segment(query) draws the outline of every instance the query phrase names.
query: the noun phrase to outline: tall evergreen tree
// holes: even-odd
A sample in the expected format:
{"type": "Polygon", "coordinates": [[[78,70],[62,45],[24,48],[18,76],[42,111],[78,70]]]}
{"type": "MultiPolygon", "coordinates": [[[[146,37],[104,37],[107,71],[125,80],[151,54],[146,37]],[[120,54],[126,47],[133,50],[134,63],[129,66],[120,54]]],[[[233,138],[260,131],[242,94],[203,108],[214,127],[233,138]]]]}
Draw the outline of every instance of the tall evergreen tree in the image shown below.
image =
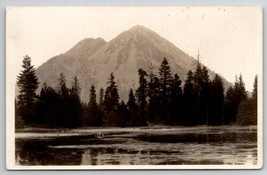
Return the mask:
{"type": "Polygon", "coordinates": [[[73,80],[71,89],[68,88],[66,84],[66,79],[63,73],[61,73],[58,80],[58,92],[60,96],[60,100],[61,102],[59,105],[61,111],[59,115],[59,125],[64,127],[71,128],[79,126],[80,124],[82,108],[79,95],[80,95],[80,89],[78,80],[76,76],[75,76],[73,80]]]}
{"type": "Polygon", "coordinates": [[[115,82],[115,78],[112,72],[107,82],[108,86],[105,92],[104,102],[105,116],[105,121],[106,125],[113,126],[118,126],[118,125],[120,122],[118,118],[119,97],[117,86],[115,82]]]}
{"type": "Polygon", "coordinates": [[[208,124],[215,125],[219,125],[224,124],[223,114],[224,98],[224,87],[222,78],[218,75],[216,73],[214,80],[212,81],[211,92],[210,112],[209,117],[210,115],[209,119],[208,124]]]}
{"type": "Polygon", "coordinates": [[[35,92],[37,90],[38,86],[39,83],[35,72],[35,68],[31,64],[31,58],[27,55],[25,56],[24,57],[22,67],[23,69],[19,74],[17,78],[17,84],[19,88],[19,92],[17,104],[18,106],[18,110],[19,114],[26,123],[30,123],[33,122],[35,113],[35,107],[37,99],[37,96],[35,92]]]}
{"type": "Polygon", "coordinates": [[[127,105],[129,111],[132,112],[136,112],[137,108],[136,100],[133,92],[133,89],[131,88],[129,93],[127,105]]]}
{"type": "Polygon", "coordinates": [[[70,127],[68,126],[71,119],[70,113],[69,113],[67,109],[70,109],[69,102],[69,89],[67,87],[66,83],[66,79],[63,73],[61,72],[58,79],[57,89],[59,96],[60,101],[59,102],[58,107],[60,111],[58,117],[57,115],[57,120],[56,122],[58,126],[66,127],[70,127]]]}
{"type": "Polygon", "coordinates": [[[163,102],[168,102],[169,100],[170,95],[171,91],[172,77],[172,76],[169,64],[166,58],[164,58],[159,69],[159,73],[160,87],[160,95],[162,99],[163,102]]]}
{"type": "Polygon", "coordinates": [[[190,69],[189,72],[187,74],[187,79],[185,81],[184,88],[183,92],[185,92],[182,94],[187,95],[193,95],[194,93],[194,80],[193,73],[190,69]]]}
{"type": "Polygon", "coordinates": [[[94,108],[98,107],[97,106],[96,97],[96,91],[94,85],[92,85],[90,89],[90,93],[89,96],[90,98],[88,106],[94,108]]]}
{"type": "Polygon", "coordinates": [[[182,113],[181,109],[182,109],[181,105],[182,99],[182,92],[181,83],[182,83],[179,76],[176,73],[172,81],[171,87],[170,104],[170,111],[171,119],[168,123],[173,125],[182,124],[181,119],[181,117],[180,119],[182,113]]]}
{"type": "Polygon", "coordinates": [[[77,76],[74,76],[73,82],[72,83],[71,94],[78,95],[79,97],[81,90],[78,80],[77,76]]]}
{"type": "Polygon", "coordinates": [[[209,102],[210,86],[210,82],[207,68],[204,65],[202,69],[202,67],[200,63],[200,62],[197,63],[197,67],[194,73],[194,89],[196,96],[196,112],[198,115],[198,124],[207,124],[209,115],[209,102]]]}
{"type": "Polygon", "coordinates": [[[99,111],[99,115],[101,119],[101,125],[103,125],[103,121],[104,111],[104,89],[102,88],[100,88],[99,95],[99,106],[98,104],[99,111]]]}
{"type": "Polygon", "coordinates": [[[203,81],[202,76],[202,68],[200,63],[198,61],[197,66],[197,67],[193,75],[193,77],[194,83],[193,81],[194,86],[194,90],[198,98],[199,98],[202,90],[203,81]]]}
{"type": "Polygon", "coordinates": [[[194,84],[194,75],[192,71],[190,70],[187,74],[187,78],[185,82],[183,91],[183,95],[182,97],[183,101],[182,110],[183,108],[182,115],[183,115],[182,119],[182,123],[186,125],[194,125],[198,123],[196,113],[197,105],[196,107],[197,99],[197,95],[195,91],[194,84]]]}
{"type": "Polygon", "coordinates": [[[254,81],[253,87],[252,98],[253,111],[252,120],[252,124],[257,125],[258,109],[258,89],[257,91],[258,87],[257,89],[258,85],[258,77],[256,74],[254,81]]]}
{"type": "Polygon", "coordinates": [[[106,88],[104,100],[104,104],[107,111],[114,111],[118,109],[119,103],[119,99],[118,90],[117,86],[115,82],[115,78],[113,74],[114,73],[111,73],[107,83],[108,85],[108,87],[106,88]]]}
{"type": "Polygon", "coordinates": [[[166,58],[164,58],[159,69],[160,90],[160,100],[161,106],[160,104],[161,111],[160,109],[160,114],[162,118],[161,120],[165,122],[165,123],[170,120],[170,98],[171,92],[172,76],[169,64],[166,58]]]}
{"type": "Polygon", "coordinates": [[[232,103],[234,111],[233,117],[232,121],[235,122],[237,121],[237,115],[239,106],[245,99],[246,101],[248,97],[247,92],[245,89],[245,85],[241,74],[238,78],[236,76],[236,80],[234,84],[234,95],[232,101],[232,103]]]}
{"type": "Polygon", "coordinates": [[[69,94],[69,89],[67,87],[66,82],[66,78],[62,72],[61,72],[59,77],[58,80],[58,86],[57,84],[58,93],[63,97],[67,98],[69,94]]]}
{"type": "Polygon", "coordinates": [[[147,72],[145,70],[141,69],[138,70],[139,78],[139,86],[137,90],[136,91],[137,102],[138,108],[138,113],[139,117],[146,119],[147,115],[147,87],[148,85],[146,77],[147,77],[147,72]]]}
{"type": "Polygon", "coordinates": [[[154,73],[152,69],[151,69],[148,76],[149,77],[148,86],[148,91],[147,89],[148,95],[148,102],[149,100],[148,107],[148,118],[147,120],[151,123],[159,123],[163,121],[161,121],[160,106],[160,83],[159,79],[154,73]]]}
{"type": "Polygon", "coordinates": [[[131,122],[129,122],[131,126],[138,126],[142,125],[141,120],[142,117],[139,116],[137,112],[138,108],[137,103],[136,105],[136,100],[132,89],[130,89],[129,95],[128,97],[127,108],[129,112],[129,119],[130,117],[129,121],[131,122]]]}
{"type": "Polygon", "coordinates": [[[70,109],[69,111],[71,116],[71,120],[69,124],[72,127],[76,127],[81,125],[82,111],[82,106],[80,98],[80,94],[81,90],[78,79],[76,76],[74,76],[71,89],[70,88],[70,92],[69,103],[70,109]]]}
{"type": "Polygon", "coordinates": [[[225,103],[224,108],[225,106],[224,113],[224,123],[227,124],[234,122],[235,114],[236,116],[236,111],[234,103],[235,97],[234,93],[234,89],[231,85],[227,90],[225,97],[225,103]]]}
{"type": "Polygon", "coordinates": [[[252,98],[254,98],[256,101],[257,103],[257,93],[258,79],[257,81],[258,77],[256,74],[254,81],[253,87],[252,98]]]}
{"type": "Polygon", "coordinates": [[[237,115],[239,106],[243,101],[247,100],[248,96],[247,97],[247,92],[245,89],[245,85],[241,74],[238,79],[236,76],[236,80],[234,84],[234,88],[230,87],[227,92],[226,94],[225,101],[225,116],[227,119],[228,123],[232,123],[237,121],[237,115]]]}
{"type": "MultiPolygon", "coordinates": [[[[257,75],[254,80],[254,86],[251,98],[246,98],[243,100],[241,102],[238,107],[237,116],[237,123],[243,125],[257,125],[257,75]]],[[[239,77],[239,82],[242,82],[240,79],[239,77]]],[[[243,92],[245,91],[243,90],[245,89],[241,88],[243,92]]],[[[243,83],[239,83],[241,84],[243,83]]]]}
{"type": "Polygon", "coordinates": [[[99,105],[102,109],[104,102],[104,90],[102,87],[99,92],[99,105]]]}
{"type": "Polygon", "coordinates": [[[245,88],[245,85],[241,74],[238,78],[238,80],[236,77],[236,81],[234,85],[234,89],[237,102],[238,106],[244,99],[245,101],[248,97],[247,92],[245,88]]]}
{"type": "Polygon", "coordinates": [[[89,125],[94,126],[101,126],[102,124],[102,120],[99,108],[96,101],[96,91],[94,85],[92,85],[90,89],[90,95],[89,93],[90,99],[88,105],[88,119],[87,123],[89,123],[89,125]]]}
{"type": "Polygon", "coordinates": [[[203,89],[202,85],[203,85],[202,71],[202,67],[199,61],[198,61],[196,70],[195,70],[193,78],[194,80],[194,92],[196,96],[196,106],[195,111],[197,115],[198,118],[196,118],[196,122],[199,124],[204,124],[205,120],[204,122],[205,118],[204,120],[203,115],[201,112],[201,107],[202,109],[201,102],[201,96],[203,89]]]}
{"type": "Polygon", "coordinates": [[[202,75],[201,76],[201,86],[200,101],[199,107],[200,105],[200,124],[208,124],[208,122],[210,115],[210,97],[211,85],[209,77],[207,68],[204,65],[201,71],[202,75]]]}

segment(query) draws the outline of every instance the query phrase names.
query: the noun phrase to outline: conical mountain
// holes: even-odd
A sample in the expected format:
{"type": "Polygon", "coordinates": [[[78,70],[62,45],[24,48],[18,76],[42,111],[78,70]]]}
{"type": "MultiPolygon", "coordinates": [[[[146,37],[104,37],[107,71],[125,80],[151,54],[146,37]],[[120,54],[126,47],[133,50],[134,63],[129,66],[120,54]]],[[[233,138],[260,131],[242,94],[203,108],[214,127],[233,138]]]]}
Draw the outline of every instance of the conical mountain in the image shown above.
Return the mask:
{"type": "MultiPolygon", "coordinates": [[[[107,43],[101,39],[86,39],[80,42],[75,46],[64,54],[52,58],[46,63],[41,66],[37,69],[37,75],[41,82],[44,81],[53,86],[57,83],[57,78],[62,71],[69,82],[71,81],[75,75],[78,77],[82,89],[81,96],[83,101],[87,102],[89,98],[89,90],[91,85],[94,84],[98,90],[101,88],[106,88],[106,83],[111,71],[114,75],[119,89],[120,97],[126,101],[130,88],[136,89],[138,86],[138,69],[141,68],[148,71],[153,66],[155,73],[158,73],[158,69],[164,57],[166,57],[171,67],[172,73],[177,73],[184,82],[186,78],[188,70],[194,70],[197,62],[194,58],[189,56],[173,44],[162,37],[153,31],[145,27],[138,25],[120,34],[112,40],[107,43]]],[[[210,78],[213,79],[215,74],[213,72],[209,71],[210,78]]]]}

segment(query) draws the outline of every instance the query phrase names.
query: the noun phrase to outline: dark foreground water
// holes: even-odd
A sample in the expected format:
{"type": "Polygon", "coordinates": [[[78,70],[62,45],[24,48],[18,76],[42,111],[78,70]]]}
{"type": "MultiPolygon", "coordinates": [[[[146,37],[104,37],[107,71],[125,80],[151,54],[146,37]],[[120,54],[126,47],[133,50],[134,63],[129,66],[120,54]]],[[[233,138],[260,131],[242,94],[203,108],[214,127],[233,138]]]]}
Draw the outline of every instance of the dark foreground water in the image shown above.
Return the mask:
{"type": "Polygon", "coordinates": [[[124,128],[92,129],[60,130],[30,129],[22,130],[16,133],[16,163],[19,165],[182,165],[217,165],[221,164],[232,165],[236,165],[257,164],[257,131],[256,127],[238,127],[234,126],[228,127],[205,127],[201,127],[149,128],[124,128]]]}

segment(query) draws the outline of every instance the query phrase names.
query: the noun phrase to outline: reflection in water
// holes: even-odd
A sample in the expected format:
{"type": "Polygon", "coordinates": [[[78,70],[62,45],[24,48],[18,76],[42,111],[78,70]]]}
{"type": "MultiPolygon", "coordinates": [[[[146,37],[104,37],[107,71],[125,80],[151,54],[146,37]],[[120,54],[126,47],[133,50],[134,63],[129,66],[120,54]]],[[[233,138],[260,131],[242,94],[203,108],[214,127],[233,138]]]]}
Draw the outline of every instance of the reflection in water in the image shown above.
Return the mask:
{"type": "Polygon", "coordinates": [[[16,159],[16,163],[14,164],[19,165],[21,165],[22,160],[23,161],[20,157],[19,154],[17,154],[16,159]]]}
{"type": "Polygon", "coordinates": [[[82,155],[81,165],[93,165],[91,158],[91,154],[90,150],[85,150],[85,151],[82,155]]]}
{"type": "Polygon", "coordinates": [[[93,154],[92,151],[88,149],[84,151],[84,152],[82,155],[81,165],[104,165],[109,164],[128,165],[141,165],[143,164],[140,158],[142,157],[140,150],[138,153],[134,154],[126,154],[120,153],[118,152],[114,154],[108,153],[104,153],[103,151],[99,151],[97,148],[93,154]],[[98,151],[100,152],[97,152],[98,151]]]}
{"type": "Polygon", "coordinates": [[[257,132],[247,132],[241,129],[237,130],[230,130],[214,128],[199,132],[187,132],[183,133],[172,130],[167,132],[157,131],[159,132],[151,131],[147,132],[143,131],[137,132],[115,132],[105,133],[105,138],[97,138],[83,135],[74,137],[70,136],[57,138],[53,137],[45,138],[16,138],[16,163],[19,165],[158,165],[205,164],[221,164],[236,165],[257,164],[257,132]]]}

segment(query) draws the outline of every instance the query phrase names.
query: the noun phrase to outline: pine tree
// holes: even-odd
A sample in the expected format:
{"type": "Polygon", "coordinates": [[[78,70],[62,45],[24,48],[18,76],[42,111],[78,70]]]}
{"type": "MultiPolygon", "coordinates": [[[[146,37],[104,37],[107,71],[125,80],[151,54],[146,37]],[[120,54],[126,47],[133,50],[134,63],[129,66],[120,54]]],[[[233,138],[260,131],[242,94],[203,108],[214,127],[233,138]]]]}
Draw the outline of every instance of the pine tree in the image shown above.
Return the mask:
{"type": "Polygon", "coordinates": [[[202,72],[201,79],[202,79],[201,82],[202,83],[201,85],[200,102],[199,107],[200,105],[200,124],[208,124],[208,122],[210,115],[210,97],[211,85],[209,77],[207,68],[204,65],[201,71],[202,72]]]}
{"type": "Polygon", "coordinates": [[[196,70],[194,73],[194,89],[196,96],[196,112],[198,116],[198,124],[207,124],[209,115],[209,102],[210,86],[210,82],[207,68],[204,65],[202,69],[202,67],[200,63],[198,62],[196,70]]]}
{"type": "Polygon", "coordinates": [[[187,74],[187,79],[185,81],[184,88],[183,93],[184,91],[184,95],[193,95],[194,93],[194,81],[193,72],[190,70],[187,74]]]}
{"type": "Polygon", "coordinates": [[[132,112],[136,112],[137,108],[136,100],[133,92],[133,89],[131,88],[129,93],[127,105],[129,111],[132,112]]]}
{"type": "Polygon", "coordinates": [[[194,85],[194,90],[198,98],[200,97],[200,94],[202,90],[202,83],[203,85],[202,78],[202,68],[200,63],[198,61],[197,67],[193,75],[194,85]]]}
{"type": "Polygon", "coordinates": [[[88,105],[89,107],[95,109],[97,107],[96,96],[96,91],[94,85],[92,85],[90,89],[90,96],[89,94],[90,99],[88,105]]]}
{"type": "MultiPolygon", "coordinates": [[[[254,82],[252,96],[251,98],[246,98],[242,100],[238,107],[237,116],[237,123],[243,125],[257,125],[257,75],[254,80],[254,82]]],[[[243,84],[242,81],[243,80],[239,78],[239,84],[243,84]]],[[[240,88],[243,92],[244,92],[244,88],[240,88]]],[[[242,96],[245,97],[246,95],[242,96]]]]}
{"type": "Polygon", "coordinates": [[[68,110],[70,106],[69,105],[69,90],[66,85],[66,79],[63,73],[61,72],[58,79],[57,90],[58,95],[59,93],[59,102],[58,106],[59,110],[59,115],[55,118],[57,118],[56,124],[59,126],[64,127],[69,127],[66,125],[69,125],[69,121],[71,120],[70,112],[69,114],[68,110]]]}
{"type": "Polygon", "coordinates": [[[101,126],[102,124],[102,119],[99,108],[96,101],[96,91],[94,85],[92,85],[90,89],[90,99],[88,105],[88,115],[87,120],[89,120],[85,123],[89,123],[92,126],[101,126]]]}
{"type": "Polygon", "coordinates": [[[219,125],[224,124],[223,114],[224,98],[224,87],[222,78],[218,75],[216,73],[214,80],[212,81],[211,88],[211,94],[210,111],[210,115],[209,119],[208,124],[215,125],[219,125]]]}
{"type": "Polygon", "coordinates": [[[253,103],[253,122],[252,122],[255,126],[257,123],[257,115],[258,117],[257,113],[258,115],[257,109],[258,111],[258,97],[257,99],[258,95],[257,91],[258,83],[258,79],[257,81],[258,76],[256,74],[254,81],[252,97],[253,103]]]}
{"type": "Polygon", "coordinates": [[[111,126],[118,126],[120,122],[118,119],[118,115],[119,101],[118,89],[114,79],[116,79],[115,78],[112,72],[107,82],[108,86],[107,88],[106,88],[104,100],[105,120],[106,125],[111,126]]]}
{"type": "Polygon", "coordinates": [[[198,62],[197,65],[197,67],[194,73],[193,80],[194,78],[194,92],[196,96],[196,105],[195,112],[198,118],[196,118],[197,125],[198,124],[204,124],[205,120],[204,122],[205,119],[203,119],[203,114],[200,112],[202,111],[201,108],[202,108],[201,103],[201,94],[203,89],[202,84],[203,86],[202,77],[202,68],[200,62],[198,62]]]}
{"type": "Polygon", "coordinates": [[[138,113],[139,117],[146,119],[147,115],[147,82],[146,78],[147,76],[147,72],[142,69],[140,69],[138,70],[139,78],[139,86],[137,90],[136,91],[137,102],[138,108],[138,113]]]}
{"type": "Polygon", "coordinates": [[[247,92],[245,88],[245,85],[241,74],[237,80],[236,78],[236,81],[234,85],[234,89],[237,102],[238,105],[237,106],[244,100],[246,100],[248,97],[247,92]]]}
{"type": "Polygon", "coordinates": [[[228,118],[225,120],[229,123],[233,123],[237,121],[237,117],[239,106],[243,101],[247,100],[248,96],[247,97],[247,92],[245,89],[245,85],[241,74],[238,79],[236,76],[236,80],[234,84],[234,88],[230,87],[227,91],[225,99],[225,118],[228,118]]]}
{"type": "Polygon", "coordinates": [[[102,126],[103,125],[103,121],[104,109],[104,90],[102,87],[99,92],[99,106],[98,104],[99,112],[99,117],[101,120],[100,125],[102,126]]]}
{"type": "Polygon", "coordinates": [[[24,56],[22,67],[24,69],[20,72],[18,77],[17,78],[17,84],[19,88],[18,102],[17,102],[19,114],[26,123],[30,123],[34,121],[35,109],[36,102],[37,100],[37,96],[35,92],[37,90],[38,86],[39,83],[35,72],[35,68],[31,65],[31,59],[28,55],[24,56]]]}
{"type": "Polygon", "coordinates": [[[170,89],[172,81],[172,76],[169,64],[166,58],[164,58],[159,69],[159,73],[160,87],[160,95],[162,99],[163,102],[168,102],[170,94],[170,89]]]}
{"type": "Polygon", "coordinates": [[[161,122],[160,111],[160,83],[159,78],[155,75],[153,71],[150,71],[149,75],[147,76],[149,77],[148,88],[147,93],[148,91],[148,102],[149,100],[148,107],[148,121],[151,123],[157,123],[161,122]]]}
{"type": "Polygon", "coordinates": [[[210,81],[207,68],[204,66],[203,67],[201,71],[202,73],[202,82],[204,85],[210,83],[210,81]]]}
{"type": "Polygon", "coordinates": [[[104,102],[104,90],[102,87],[99,92],[99,105],[102,109],[104,102]]]}
{"type": "Polygon", "coordinates": [[[255,125],[257,125],[258,109],[258,97],[257,99],[258,95],[257,91],[258,83],[258,77],[256,74],[254,81],[253,88],[252,99],[253,113],[252,117],[252,121],[251,123],[255,125]]]}
{"type": "Polygon", "coordinates": [[[79,84],[78,79],[75,75],[72,83],[72,86],[70,90],[70,99],[72,102],[73,107],[76,108],[77,116],[80,116],[81,108],[81,104],[80,97],[81,89],[79,84]]]}
{"type": "Polygon", "coordinates": [[[230,114],[231,118],[230,122],[236,122],[237,120],[237,115],[239,106],[243,101],[247,99],[247,91],[245,89],[245,85],[241,74],[238,78],[236,76],[236,82],[235,80],[233,92],[231,99],[229,99],[230,104],[232,109],[232,114],[230,114]]]}
{"type": "Polygon", "coordinates": [[[69,90],[66,85],[66,79],[63,73],[61,72],[59,77],[58,80],[58,86],[57,84],[58,93],[64,97],[68,97],[69,93],[69,90]]]}
{"type": "Polygon", "coordinates": [[[181,113],[182,92],[181,83],[182,83],[179,76],[176,73],[172,81],[171,88],[170,103],[171,121],[168,121],[168,123],[173,125],[176,124],[181,124],[180,118],[182,111],[181,113]]]}
{"type": "Polygon", "coordinates": [[[138,108],[137,103],[136,105],[136,100],[132,89],[130,89],[129,95],[128,97],[127,108],[129,112],[129,118],[131,118],[127,120],[129,120],[128,124],[129,122],[129,125],[134,126],[140,126],[141,124],[139,122],[139,117],[137,112],[138,108]]]}
{"type": "Polygon", "coordinates": [[[106,111],[116,111],[118,109],[119,103],[119,99],[118,90],[117,86],[115,82],[115,78],[113,74],[114,73],[111,73],[107,83],[108,85],[108,87],[107,87],[105,92],[104,103],[106,111]]]}
{"type": "Polygon", "coordinates": [[[161,120],[166,123],[166,122],[170,120],[170,100],[171,90],[172,76],[169,64],[166,58],[164,58],[159,69],[160,90],[160,104],[161,102],[160,108],[161,108],[160,112],[161,120]]]}
{"type": "Polygon", "coordinates": [[[70,90],[70,95],[68,101],[69,99],[69,105],[70,109],[68,110],[70,115],[71,115],[71,121],[69,122],[69,126],[72,127],[76,127],[81,125],[82,111],[82,106],[80,98],[80,94],[81,90],[78,80],[79,79],[75,76],[74,76],[72,84],[72,88],[70,90]]]}
{"type": "Polygon", "coordinates": [[[78,80],[77,76],[74,76],[74,78],[72,84],[71,94],[78,95],[79,97],[81,90],[78,80]]]}
{"type": "Polygon", "coordinates": [[[234,90],[232,86],[230,86],[227,90],[225,97],[225,103],[224,107],[225,105],[224,114],[224,123],[227,124],[234,122],[235,114],[236,116],[236,111],[234,103],[235,97],[234,90]]]}
{"type": "Polygon", "coordinates": [[[256,75],[254,80],[253,89],[252,96],[255,100],[257,103],[257,88],[258,84],[257,77],[259,76],[256,75]]]}
{"type": "Polygon", "coordinates": [[[184,85],[183,93],[182,97],[183,101],[182,108],[183,109],[182,114],[182,123],[184,123],[186,125],[193,125],[197,124],[196,107],[196,102],[197,96],[194,87],[194,76],[192,71],[190,70],[187,74],[187,78],[184,85]]]}

